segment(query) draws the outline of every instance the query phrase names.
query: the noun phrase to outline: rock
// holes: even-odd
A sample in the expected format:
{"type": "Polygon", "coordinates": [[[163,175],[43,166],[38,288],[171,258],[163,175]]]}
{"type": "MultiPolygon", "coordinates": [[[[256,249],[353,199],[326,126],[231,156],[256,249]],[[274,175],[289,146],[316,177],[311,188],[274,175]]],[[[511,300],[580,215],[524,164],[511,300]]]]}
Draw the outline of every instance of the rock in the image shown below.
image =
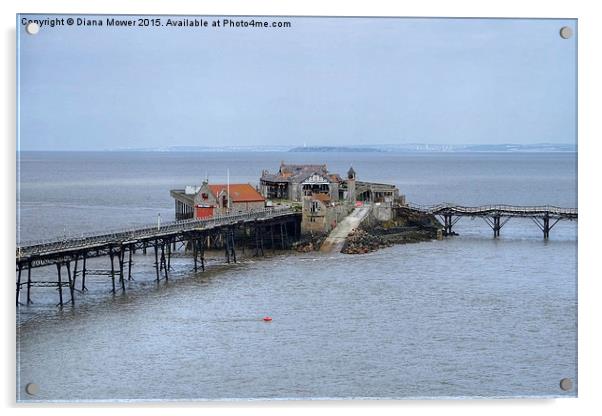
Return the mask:
{"type": "Polygon", "coordinates": [[[303,237],[300,241],[295,243],[292,248],[298,252],[306,253],[308,252],[320,250],[319,249],[326,237],[326,234],[320,234],[318,235],[308,235],[303,237]]]}

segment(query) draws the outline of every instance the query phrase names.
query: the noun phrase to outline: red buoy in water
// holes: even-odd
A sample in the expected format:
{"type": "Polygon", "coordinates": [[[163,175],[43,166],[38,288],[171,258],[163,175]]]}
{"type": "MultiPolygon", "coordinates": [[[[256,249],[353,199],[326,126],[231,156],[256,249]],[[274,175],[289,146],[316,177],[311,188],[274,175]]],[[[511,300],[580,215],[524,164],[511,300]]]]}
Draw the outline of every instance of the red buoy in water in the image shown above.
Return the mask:
{"type": "Polygon", "coordinates": [[[272,321],[272,318],[269,316],[265,316],[263,319],[263,321],[268,322],[272,321]]]}

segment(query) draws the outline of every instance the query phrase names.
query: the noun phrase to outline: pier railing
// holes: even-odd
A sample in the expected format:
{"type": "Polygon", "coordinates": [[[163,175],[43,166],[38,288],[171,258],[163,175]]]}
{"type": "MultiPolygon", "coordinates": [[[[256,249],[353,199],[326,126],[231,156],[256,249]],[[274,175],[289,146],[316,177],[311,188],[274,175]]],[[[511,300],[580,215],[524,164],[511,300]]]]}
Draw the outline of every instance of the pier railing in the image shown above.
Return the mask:
{"type": "Polygon", "coordinates": [[[18,258],[26,254],[38,253],[107,244],[109,243],[122,244],[135,239],[140,239],[178,232],[188,231],[235,223],[242,221],[265,219],[290,214],[294,212],[290,207],[274,207],[244,212],[220,215],[202,219],[194,219],[166,222],[154,226],[150,225],[136,228],[115,230],[103,233],[89,233],[72,236],[66,236],[58,238],[42,240],[21,242],[17,246],[16,254],[18,258]]]}

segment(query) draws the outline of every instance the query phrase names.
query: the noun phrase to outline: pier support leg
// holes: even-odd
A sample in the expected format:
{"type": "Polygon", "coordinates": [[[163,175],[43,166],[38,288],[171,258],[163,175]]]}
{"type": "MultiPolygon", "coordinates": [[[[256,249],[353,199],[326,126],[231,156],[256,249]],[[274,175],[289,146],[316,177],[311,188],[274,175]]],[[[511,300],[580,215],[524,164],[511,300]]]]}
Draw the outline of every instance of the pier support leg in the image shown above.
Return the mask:
{"type": "Polygon", "coordinates": [[[21,280],[22,265],[19,262],[18,267],[18,275],[16,289],[16,306],[18,307],[20,304],[19,300],[20,296],[21,280]]]}
{"type": "Polygon", "coordinates": [[[246,229],[243,224],[241,240],[241,248],[243,256],[245,255],[245,246],[247,242],[247,229],[246,229]]]}
{"type": "Polygon", "coordinates": [[[31,299],[30,292],[31,294],[31,262],[28,262],[28,267],[27,286],[27,304],[29,304],[33,303],[31,299]]]}
{"type": "MultiPolygon", "coordinates": [[[[444,221],[444,235],[449,236],[453,236],[453,226],[462,217],[461,215],[457,216],[456,217],[454,221],[452,213],[442,213],[444,214],[439,214],[443,217],[444,221]]],[[[487,218],[483,217],[486,221],[490,222],[487,218]]]]}
{"type": "Polygon", "coordinates": [[[280,229],[281,245],[281,249],[284,250],[285,248],[285,241],[284,236],[283,223],[280,223],[280,229]]]}
{"type": "Polygon", "coordinates": [[[543,235],[544,239],[548,239],[549,238],[550,228],[550,221],[548,216],[546,215],[543,219],[543,235]]]}
{"type": "Polygon", "coordinates": [[[132,256],[135,249],[133,246],[130,246],[128,252],[129,250],[128,269],[128,280],[132,280],[131,272],[132,270],[132,256]]]}
{"type": "Polygon", "coordinates": [[[254,256],[260,256],[258,255],[264,256],[263,241],[263,231],[261,226],[257,225],[255,225],[255,252],[254,256]]]}
{"type": "Polygon", "coordinates": [[[226,231],[225,235],[222,235],[223,243],[224,241],[225,255],[227,263],[230,263],[230,246],[229,248],[230,243],[230,239],[228,233],[230,232],[226,231]]]}
{"type": "Polygon", "coordinates": [[[237,261],[235,247],[234,230],[232,229],[230,229],[229,234],[230,243],[229,244],[230,250],[230,254],[232,258],[234,263],[238,262],[237,261]]]}
{"type": "Polygon", "coordinates": [[[162,242],[161,245],[161,266],[162,266],[164,271],[165,279],[168,280],[168,273],[166,260],[165,253],[165,242],[162,242]]]}
{"type": "Polygon", "coordinates": [[[549,237],[551,229],[559,222],[561,218],[556,218],[555,223],[554,221],[551,225],[550,221],[550,217],[548,213],[546,213],[542,218],[538,218],[534,217],[531,218],[536,225],[542,230],[544,239],[547,240],[549,237]]]}
{"type": "Polygon", "coordinates": [[[199,241],[200,247],[200,252],[201,268],[204,273],[205,269],[205,259],[204,255],[205,251],[205,247],[206,243],[205,244],[205,239],[204,237],[199,241]]]}
{"type": "Polygon", "coordinates": [[[59,306],[62,307],[63,307],[62,285],[61,272],[61,265],[60,263],[56,263],[57,271],[58,286],[59,296],[59,306]]]}
{"type": "MultiPolygon", "coordinates": [[[[170,263],[171,257],[171,253],[172,251],[170,242],[168,242],[167,245],[167,264],[166,269],[171,269],[170,263]]],[[[173,243],[174,247],[174,251],[175,249],[175,239],[173,243]]]]}
{"type": "Polygon", "coordinates": [[[154,246],[155,263],[156,275],[156,281],[159,282],[160,278],[160,266],[158,256],[158,241],[155,241],[154,246]]]}
{"type": "Polygon", "coordinates": [[[76,284],[77,275],[78,271],[78,265],[79,255],[77,254],[76,253],[74,261],[73,280],[72,285],[74,290],[75,290],[76,284]]]}
{"type": "Polygon", "coordinates": [[[70,261],[67,261],[66,264],[68,280],[70,292],[71,302],[72,305],[74,305],[74,283],[72,278],[70,265],[70,261]]]}
{"type": "Polygon", "coordinates": [[[500,223],[500,216],[495,216],[493,219],[493,225],[494,237],[499,237],[500,235],[501,226],[500,223]]]}
{"type": "Polygon", "coordinates": [[[452,216],[448,214],[445,214],[444,217],[444,222],[445,234],[447,235],[451,235],[452,231],[452,216]]]}
{"type": "Polygon", "coordinates": [[[112,293],[115,294],[116,292],[115,281],[115,277],[114,258],[114,254],[112,250],[111,248],[109,252],[111,267],[110,273],[112,282],[112,293]]]}
{"type": "Polygon", "coordinates": [[[82,283],[81,288],[82,292],[88,291],[85,285],[86,269],[86,256],[85,252],[83,256],[82,267],[82,283]]]}
{"type": "Polygon", "coordinates": [[[122,245],[119,255],[118,259],[119,263],[119,277],[121,285],[122,291],[123,292],[125,292],[126,288],[125,287],[124,262],[125,252],[125,247],[123,246],[122,245]]]}
{"type": "Polygon", "coordinates": [[[270,225],[271,243],[271,248],[273,254],[275,251],[275,247],[274,232],[274,228],[273,224],[270,225]]]}
{"type": "Polygon", "coordinates": [[[198,240],[193,238],[191,241],[192,242],[193,254],[194,264],[194,268],[195,274],[198,270],[198,264],[197,266],[198,260],[197,258],[198,254],[198,240]]]}

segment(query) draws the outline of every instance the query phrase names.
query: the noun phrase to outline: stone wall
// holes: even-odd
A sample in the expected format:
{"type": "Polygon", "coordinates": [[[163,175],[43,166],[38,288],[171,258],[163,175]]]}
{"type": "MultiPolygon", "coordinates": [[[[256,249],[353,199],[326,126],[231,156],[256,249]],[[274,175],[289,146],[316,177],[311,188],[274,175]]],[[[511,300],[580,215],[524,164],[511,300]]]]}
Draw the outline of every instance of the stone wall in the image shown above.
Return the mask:
{"type": "Polygon", "coordinates": [[[392,209],[390,203],[377,203],[373,205],[371,212],[371,216],[378,221],[388,221],[393,218],[393,214],[392,209]]]}
{"type": "Polygon", "coordinates": [[[344,218],[353,210],[353,206],[349,204],[336,204],[333,206],[330,204],[319,203],[320,208],[318,212],[311,212],[309,208],[311,201],[308,197],[304,202],[302,216],[301,230],[302,234],[320,234],[329,233],[344,218]]]}

